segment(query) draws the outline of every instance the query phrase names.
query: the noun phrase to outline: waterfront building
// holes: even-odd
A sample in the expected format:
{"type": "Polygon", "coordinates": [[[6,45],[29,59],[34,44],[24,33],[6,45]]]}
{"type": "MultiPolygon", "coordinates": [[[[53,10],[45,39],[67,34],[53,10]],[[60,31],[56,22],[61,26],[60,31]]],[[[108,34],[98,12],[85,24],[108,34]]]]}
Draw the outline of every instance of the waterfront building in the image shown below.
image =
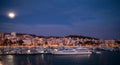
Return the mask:
{"type": "Polygon", "coordinates": [[[32,41],[29,39],[23,39],[24,44],[23,42],[23,44],[28,45],[32,44],[32,41]]]}
{"type": "Polygon", "coordinates": [[[5,39],[11,39],[11,35],[9,34],[5,34],[5,39]]]}
{"type": "Polygon", "coordinates": [[[115,43],[115,40],[105,40],[105,43],[115,43]]]}
{"type": "Polygon", "coordinates": [[[16,32],[12,32],[11,35],[11,37],[15,38],[16,36],[16,32]]]}

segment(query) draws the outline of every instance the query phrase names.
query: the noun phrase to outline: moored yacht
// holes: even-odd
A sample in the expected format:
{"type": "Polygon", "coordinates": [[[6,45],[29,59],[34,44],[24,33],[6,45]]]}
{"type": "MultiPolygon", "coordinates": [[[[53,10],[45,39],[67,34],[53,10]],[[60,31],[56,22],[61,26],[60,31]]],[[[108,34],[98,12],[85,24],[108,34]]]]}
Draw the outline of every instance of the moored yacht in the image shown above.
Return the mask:
{"type": "Polygon", "coordinates": [[[79,47],[75,47],[77,48],[68,48],[60,49],[56,49],[51,53],[54,54],[92,54],[92,52],[87,48],[79,47]]]}

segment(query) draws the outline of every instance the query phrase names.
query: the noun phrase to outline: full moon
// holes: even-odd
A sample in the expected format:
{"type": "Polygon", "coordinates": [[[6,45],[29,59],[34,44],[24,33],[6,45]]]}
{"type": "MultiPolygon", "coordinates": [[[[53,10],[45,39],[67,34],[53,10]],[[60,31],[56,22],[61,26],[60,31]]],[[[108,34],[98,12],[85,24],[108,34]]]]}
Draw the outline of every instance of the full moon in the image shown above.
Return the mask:
{"type": "Polygon", "coordinates": [[[9,13],[8,14],[9,19],[10,18],[14,18],[15,17],[15,13],[11,12],[9,13]]]}

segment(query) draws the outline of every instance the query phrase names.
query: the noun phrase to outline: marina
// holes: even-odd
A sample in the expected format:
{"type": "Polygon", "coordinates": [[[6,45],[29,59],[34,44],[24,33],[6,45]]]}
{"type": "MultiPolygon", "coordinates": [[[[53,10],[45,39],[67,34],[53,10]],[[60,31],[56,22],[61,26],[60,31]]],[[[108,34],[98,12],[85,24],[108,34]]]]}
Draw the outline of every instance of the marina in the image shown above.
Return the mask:
{"type": "Polygon", "coordinates": [[[88,51],[88,49],[85,48],[78,49],[76,48],[76,49],[75,48],[66,48],[65,47],[63,49],[60,49],[61,47],[60,48],[50,48],[50,47],[43,48],[43,47],[14,47],[14,48],[13,47],[3,47],[3,48],[0,48],[0,54],[91,54],[92,52],[88,51]],[[61,50],[61,51],[58,51],[61,50]],[[58,52],[61,52],[61,53],[58,52]],[[78,52],[78,51],[80,51],[78,52]],[[61,52],[62,51],[62,52],[61,52]]]}
{"type": "MultiPolygon", "coordinates": [[[[82,47],[77,46],[75,47],[57,47],[59,48],[53,47],[45,47],[45,48],[41,46],[29,46],[31,47],[25,46],[19,46],[15,47],[14,45],[14,47],[10,46],[2,46],[4,47],[0,47],[0,53],[1,55],[8,54],[6,55],[13,54],[84,54],[82,55],[86,54],[90,54],[95,53],[100,54],[102,50],[103,51],[110,51],[112,50],[107,50],[105,49],[99,48],[99,50],[97,49],[82,47]]],[[[120,48],[119,50],[118,48],[117,51],[115,51],[117,49],[112,49],[114,50],[112,51],[118,52],[120,52],[120,48]]]]}
{"type": "Polygon", "coordinates": [[[100,51],[98,50],[107,51],[118,51],[119,53],[120,49],[120,45],[118,41],[117,43],[116,40],[104,40],[93,38],[82,36],[77,35],[73,35],[62,37],[40,37],[28,34],[19,34],[15,32],[10,32],[12,33],[0,33],[1,37],[0,38],[0,52],[1,56],[3,54],[87,54],[98,53],[99,55],[100,51]]]}

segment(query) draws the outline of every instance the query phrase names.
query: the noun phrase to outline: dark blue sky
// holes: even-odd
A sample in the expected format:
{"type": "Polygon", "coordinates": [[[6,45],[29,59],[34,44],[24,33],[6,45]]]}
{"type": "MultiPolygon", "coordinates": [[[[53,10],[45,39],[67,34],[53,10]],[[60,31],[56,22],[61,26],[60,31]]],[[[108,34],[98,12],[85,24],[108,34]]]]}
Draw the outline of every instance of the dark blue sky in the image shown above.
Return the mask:
{"type": "Polygon", "coordinates": [[[50,35],[57,36],[61,36],[74,34],[88,36],[99,38],[108,39],[120,39],[120,3],[119,5],[120,1],[118,0],[0,0],[0,30],[6,32],[14,32],[12,31],[23,33],[30,33],[38,35],[52,36],[50,35]],[[16,17],[14,19],[10,19],[7,15],[8,12],[14,12],[16,13],[16,17]]]}

